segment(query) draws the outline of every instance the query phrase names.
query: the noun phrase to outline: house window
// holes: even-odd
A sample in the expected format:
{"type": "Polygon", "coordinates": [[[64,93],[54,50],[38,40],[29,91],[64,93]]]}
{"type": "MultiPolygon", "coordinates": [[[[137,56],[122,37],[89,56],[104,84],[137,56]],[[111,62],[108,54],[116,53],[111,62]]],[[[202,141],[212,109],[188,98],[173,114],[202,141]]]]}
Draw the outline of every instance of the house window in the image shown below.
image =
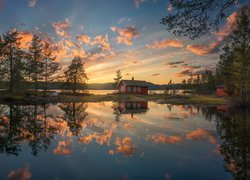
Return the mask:
{"type": "Polygon", "coordinates": [[[137,92],[137,87],[133,87],[133,92],[137,92]]]}
{"type": "Polygon", "coordinates": [[[128,86],[127,89],[128,92],[131,92],[131,87],[128,86]]]}
{"type": "Polygon", "coordinates": [[[138,92],[141,92],[141,87],[138,87],[138,92]]]}

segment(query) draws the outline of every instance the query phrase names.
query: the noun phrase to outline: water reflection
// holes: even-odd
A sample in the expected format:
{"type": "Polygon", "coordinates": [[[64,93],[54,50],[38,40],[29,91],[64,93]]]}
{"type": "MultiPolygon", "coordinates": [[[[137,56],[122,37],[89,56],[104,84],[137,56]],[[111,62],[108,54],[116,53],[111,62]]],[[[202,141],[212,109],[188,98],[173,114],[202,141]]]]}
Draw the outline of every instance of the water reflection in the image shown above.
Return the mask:
{"type": "Polygon", "coordinates": [[[234,175],[235,179],[250,179],[250,109],[230,109],[225,106],[218,106],[220,107],[206,108],[202,109],[208,120],[211,120],[214,115],[216,119],[217,132],[222,140],[220,147],[220,152],[224,158],[226,165],[225,164],[226,169],[230,171],[234,175]]]}
{"type": "MultiPolygon", "coordinates": [[[[0,153],[2,154],[19,156],[22,160],[22,154],[26,154],[26,149],[34,156],[38,156],[46,151],[46,155],[51,158],[51,155],[62,157],[66,156],[79,165],[79,167],[84,166],[75,155],[80,153],[82,157],[89,147],[93,150],[88,152],[88,156],[92,156],[92,161],[86,161],[90,164],[94,163],[95,166],[103,161],[107,163],[116,162],[128,163],[128,167],[144,167],[139,165],[147,163],[158,163],[158,170],[169,169],[169,172],[164,172],[170,177],[181,178],[177,174],[182,174],[181,167],[186,167],[185,164],[193,164],[194,168],[201,168],[200,172],[201,178],[206,174],[212,178],[213,173],[208,173],[208,170],[202,170],[202,164],[198,165],[197,160],[208,166],[216,163],[218,177],[226,179],[229,177],[220,166],[220,158],[224,160],[226,170],[232,174],[235,179],[249,179],[250,175],[250,155],[249,151],[250,147],[250,111],[245,109],[237,110],[225,107],[182,105],[160,104],[143,101],[129,101],[125,102],[76,103],[47,104],[31,105],[0,105],[0,153]],[[199,155],[197,148],[202,152],[206,152],[206,155],[199,155]],[[133,164],[129,163],[127,159],[133,159],[133,164]],[[210,161],[203,161],[202,158],[210,159],[210,161]],[[95,159],[96,155],[100,161],[95,159]],[[171,163],[167,165],[166,160],[171,163]],[[150,159],[153,155],[154,160],[150,159]],[[187,156],[183,155],[184,152],[187,156]]],[[[12,179],[25,174],[28,179],[36,175],[32,170],[32,166],[36,166],[30,157],[20,162],[20,167],[16,167],[9,170],[6,176],[12,179]]],[[[103,166],[107,174],[115,172],[103,166]]],[[[147,171],[147,177],[155,177],[151,171],[147,171]]],[[[77,179],[84,176],[78,175],[73,177],[77,179]]],[[[61,164],[69,168],[66,162],[61,164]]],[[[191,175],[186,175],[190,178],[195,178],[191,175]]],[[[129,174],[134,172],[127,169],[129,174]]],[[[65,173],[63,177],[69,177],[65,173]]]]}
{"type": "Polygon", "coordinates": [[[121,101],[123,102],[113,103],[112,109],[113,108],[114,110],[115,120],[118,122],[120,119],[121,114],[130,114],[132,119],[135,113],[136,114],[143,114],[147,112],[148,110],[148,101],[121,101]]]}

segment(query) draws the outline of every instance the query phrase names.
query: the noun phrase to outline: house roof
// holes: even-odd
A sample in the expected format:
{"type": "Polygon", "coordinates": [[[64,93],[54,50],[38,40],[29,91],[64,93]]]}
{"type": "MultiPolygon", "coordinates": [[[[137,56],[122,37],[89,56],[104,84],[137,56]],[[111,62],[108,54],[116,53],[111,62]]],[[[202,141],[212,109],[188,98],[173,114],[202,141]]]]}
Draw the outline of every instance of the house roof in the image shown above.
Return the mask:
{"type": "Polygon", "coordinates": [[[215,88],[224,88],[224,84],[219,84],[215,86],[217,87],[215,88]]]}
{"type": "Polygon", "coordinates": [[[121,82],[122,82],[127,86],[137,86],[148,87],[149,85],[149,83],[145,81],[131,80],[121,80],[121,82]]]}

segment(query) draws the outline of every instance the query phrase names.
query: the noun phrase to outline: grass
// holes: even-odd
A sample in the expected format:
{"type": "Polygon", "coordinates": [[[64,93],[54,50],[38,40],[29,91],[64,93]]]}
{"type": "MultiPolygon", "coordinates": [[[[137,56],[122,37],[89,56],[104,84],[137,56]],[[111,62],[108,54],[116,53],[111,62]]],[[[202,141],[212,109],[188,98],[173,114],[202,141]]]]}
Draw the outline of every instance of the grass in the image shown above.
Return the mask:
{"type": "Polygon", "coordinates": [[[39,103],[62,102],[90,102],[113,101],[154,101],[159,103],[180,104],[208,104],[213,105],[226,104],[228,100],[225,98],[220,98],[213,95],[176,95],[158,94],[142,95],[122,94],[118,94],[96,95],[91,94],[87,95],[81,95],[77,96],[61,94],[57,97],[43,96],[35,96],[37,97],[24,95],[14,96],[1,96],[0,98],[0,102],[5,103],[17,102],[32,103],[39,103]]]}
{"type": "Polygon", "coordinates": [[[111,101],[153,101],[161,103],[178,104],[208,104],[215,105],[220,104],[224,104],[228,103],[226,98],[221,98],[211,95],[167,95],[163,94],[145,95],[141,95],[121,94],[109,94],[107,95],[98,95],[78,96],[80,97],[72,96],[59,96],[59,101],[70,102],[90,102],[111,101]]]}

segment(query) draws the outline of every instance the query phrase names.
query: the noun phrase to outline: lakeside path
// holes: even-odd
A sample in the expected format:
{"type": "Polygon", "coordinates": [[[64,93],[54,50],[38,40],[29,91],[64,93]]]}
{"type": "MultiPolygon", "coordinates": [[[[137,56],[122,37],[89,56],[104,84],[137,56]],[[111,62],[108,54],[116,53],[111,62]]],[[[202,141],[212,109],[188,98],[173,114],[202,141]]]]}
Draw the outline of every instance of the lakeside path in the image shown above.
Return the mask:
{"type": "Polygon", "coordinates": [[[36,103],[54,103],[59,102],[57,103],[84,102],[91,102],[112,101],[152,101],[160,103],[175,104],[193,104],[216,105],[220,105],[227,104],[228,100],[229,99],[225,98],[218,97],[214,95],[168,95],[164,94],[142,95],[120,94],[95,95],[91,94],[87,95],[78,96],[66,95],[60,95],[56,97],[38,97],[22,96],[0,97],[0,103],[5,104],[18,102],[17,103],[31,104],[36,103]]]}

